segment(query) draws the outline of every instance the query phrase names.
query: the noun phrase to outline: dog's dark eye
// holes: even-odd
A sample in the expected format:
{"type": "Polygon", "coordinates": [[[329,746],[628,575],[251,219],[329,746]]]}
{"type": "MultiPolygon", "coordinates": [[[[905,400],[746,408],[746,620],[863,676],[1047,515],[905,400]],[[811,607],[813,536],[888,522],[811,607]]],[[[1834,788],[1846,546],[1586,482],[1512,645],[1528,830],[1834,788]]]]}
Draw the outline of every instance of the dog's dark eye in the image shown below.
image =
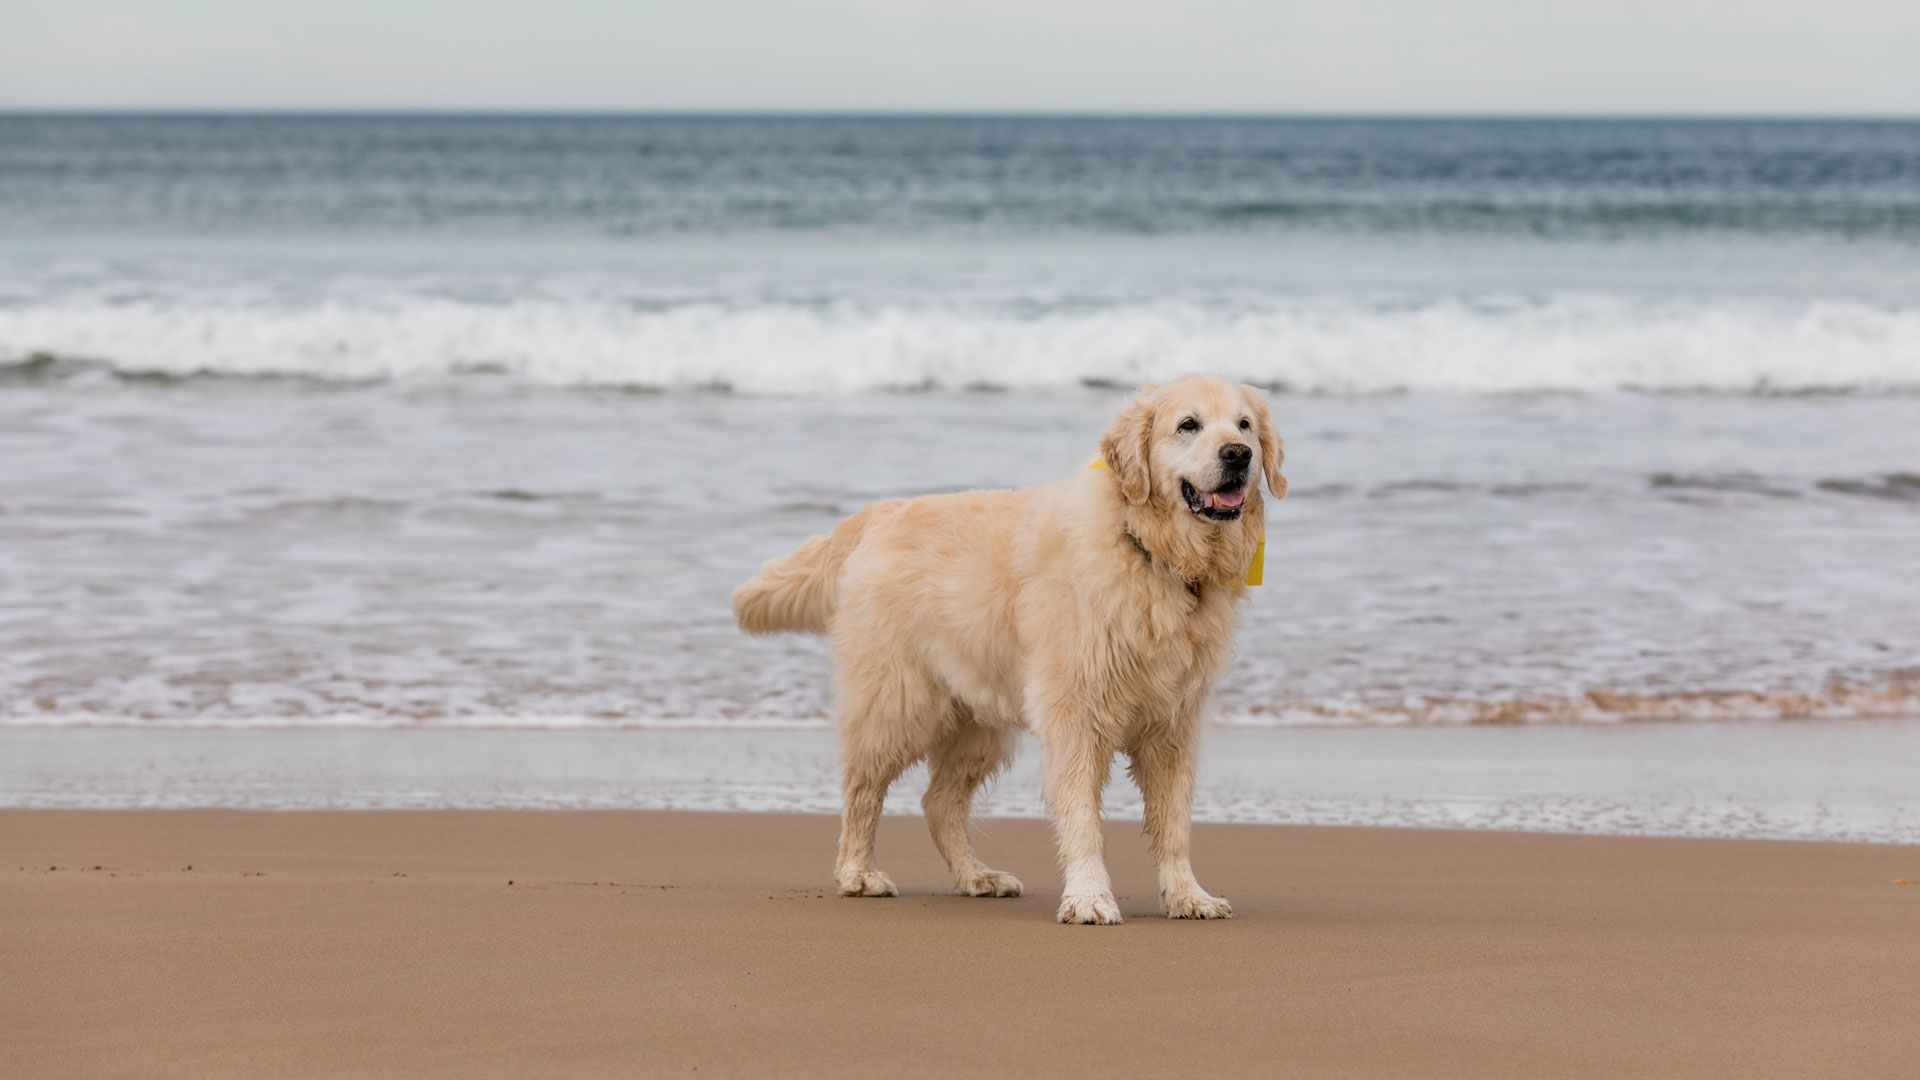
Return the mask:
{"type": "Polygon", "coordinates": [[[1250,420],[1246,418],[1242,418],[1239,423],[1240,430],[1245,431],[1252,429],[1250,420]]]}
{"type": "Polygon", "coordinates": [[[1199,430],[1200,425],[1196,419],[1192,417],[1188,417],[1179,424],[1177,430],[1181,432],[1193,432],[1199,430]]]}

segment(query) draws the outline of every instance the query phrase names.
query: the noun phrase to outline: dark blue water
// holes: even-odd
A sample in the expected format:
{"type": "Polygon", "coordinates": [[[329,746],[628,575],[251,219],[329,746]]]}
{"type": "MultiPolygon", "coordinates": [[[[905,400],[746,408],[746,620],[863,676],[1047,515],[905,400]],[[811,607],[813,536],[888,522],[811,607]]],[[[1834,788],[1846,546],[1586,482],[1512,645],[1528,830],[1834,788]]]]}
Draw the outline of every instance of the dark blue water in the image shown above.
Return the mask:
{"type": "Polygon", "coordinates": [[[120,231],[232,234],[326,231],[552,232],[620,237],[782,232],[1173,234],[1292,230],[1590,238],[1705,232],[1920,242],[1920,123],[1880,122],[1181,119],[159,116],[0,116],[0,232],[120,231]]]}

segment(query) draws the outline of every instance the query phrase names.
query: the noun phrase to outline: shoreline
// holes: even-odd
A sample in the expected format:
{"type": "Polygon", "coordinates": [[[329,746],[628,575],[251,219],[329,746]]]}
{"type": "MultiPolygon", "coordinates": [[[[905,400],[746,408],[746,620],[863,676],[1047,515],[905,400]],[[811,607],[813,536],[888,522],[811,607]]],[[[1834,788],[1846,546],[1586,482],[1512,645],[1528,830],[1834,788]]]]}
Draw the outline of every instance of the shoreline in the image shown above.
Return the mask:
{"type": "Polygon", "coordinates": [[[1044,823],[1000,818],[979,823],[982,857],[1026,880],[1028,895],[1011,901],[954,897],[920,821],[884,819],[879,858],[903,890],[900,899],[843,899],[830,891],[834,819],[820,815],[533,811],[44,811],[0,810],[0,911],[10,978],[0,982],[1,1046],[22,1075],[633,1075],[974,1075],[996,1071],[1164,1075],[1173,1069],[1314,1076],[1905,1076],[1920,1053],[1910,1006],[1920,986],[1920,884],[1920,846],[1243,825],[1197,825],[1195,856],[1203,884],[1233,900],[1237,918],[1216,924],[1154,918],[1153,873],[1133,824],[1108,824],[1108,856],[1127,923],[1115,928],[1063,927],[1051,921],[1059,883],[1044,823]]]}
{"type": "MultiPolygon", "coordinates": [[[[1920,844],[1920,721],[1861,721],[1443,728],[1215,729],[1201,750],[1195,817],[1200,822],[1402,827],[1615,835],[1664,835],[1920,844]]],[[[833,733],[815,730],[191,729],[0,728],[0,809],[587,809],[837,813],[840,805],[833,733]]],[[[1026,739],[1014,765],[976,807],[984,817],[1043,819],[1038,746],[1026,739]]],[[[1139,793],[1118,769],[1104,799],[1108,819],[1137,819],[1139,793]]],[[[917,816],[926,773],[917,767],[893,787],[888,812],[917,816]]]]}

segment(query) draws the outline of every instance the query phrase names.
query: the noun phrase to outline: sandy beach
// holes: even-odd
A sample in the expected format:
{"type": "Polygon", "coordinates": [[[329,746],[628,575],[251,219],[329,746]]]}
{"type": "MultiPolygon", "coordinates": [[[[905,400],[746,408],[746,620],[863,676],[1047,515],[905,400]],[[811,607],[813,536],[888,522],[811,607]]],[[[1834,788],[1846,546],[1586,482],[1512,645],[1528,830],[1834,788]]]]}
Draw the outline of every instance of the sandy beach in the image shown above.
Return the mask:
{"type": "Polygon", "coordinates": [[[830,893],[826,865],[837,823],[823,815],[531,811],[317,812],[2,811],[0,1054],[13,1076],[422,1075],[979,1075],[992,1072],[1340,1076],[1911,1076],[1920,1063],[1920,884],[1920,847],[1283,826],[1200,826],[1195,838],[1203,882],[1234,900],[1231,923],[1173,923],[1153,916],[1152,876],[1131,823],[1109,825],[1109,854],[1127,923],[1117,928],[1061,927],[1050,920],[1057,886],[1045,824],[1001,819],[983,826],[982,856],[1026,879],[1027,897],[996,901],[953,897],[918,820],[883,822],[881,860],[905,892],[898,900],[846,900],[830,893]]]}

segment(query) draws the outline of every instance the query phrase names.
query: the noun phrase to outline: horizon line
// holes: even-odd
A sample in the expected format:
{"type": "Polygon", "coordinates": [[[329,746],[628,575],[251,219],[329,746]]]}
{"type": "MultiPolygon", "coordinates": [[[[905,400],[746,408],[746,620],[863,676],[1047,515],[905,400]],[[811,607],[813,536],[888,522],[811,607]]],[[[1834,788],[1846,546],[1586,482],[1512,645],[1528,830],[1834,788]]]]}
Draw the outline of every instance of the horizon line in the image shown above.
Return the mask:
{"type": "Polygon", "coordinates": [[[1591,112],[1324,110],[1138,110],[782,109],[551,107],[278,106],[260,107],[208,106],[16,106],[0,104],[0,117],[65,116],[69,117],[184,118],[244,117],[251,118],[563,118],[638,119],[1044,120],[1233,120],[1435,122],[1456,121],[1511,122],[1920,122],[1920,112],[1778,112],[1756,111],[1591,112]]]}

